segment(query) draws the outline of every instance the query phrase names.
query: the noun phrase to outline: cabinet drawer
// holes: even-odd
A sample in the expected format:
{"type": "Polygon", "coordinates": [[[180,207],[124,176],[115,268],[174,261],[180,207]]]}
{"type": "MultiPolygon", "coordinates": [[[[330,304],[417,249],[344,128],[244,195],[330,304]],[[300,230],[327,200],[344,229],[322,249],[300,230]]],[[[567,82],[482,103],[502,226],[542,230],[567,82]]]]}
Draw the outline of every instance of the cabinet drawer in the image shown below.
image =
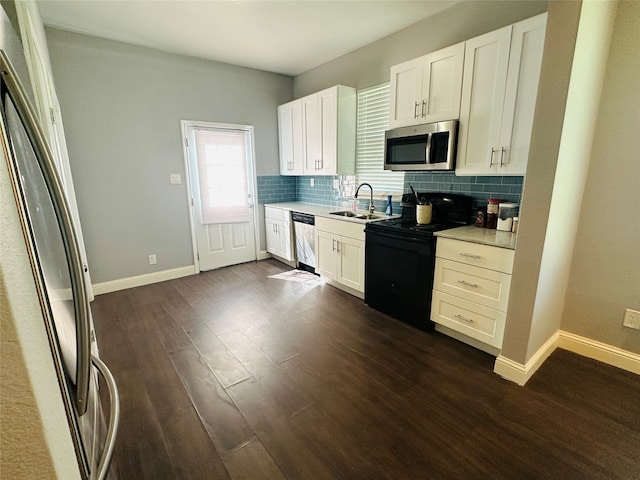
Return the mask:
{"type": "Polygon", "coordinates": [[[364,234],[365,224],[341,220],[327,218],[320,216],[316,216],[315,223],[316,230],[320,230],[334,234],[349,237],[358,240],[365,240],[365,232],[364,234]]]}
{"type": "Polygon", "coordinates": [[[441,258],[436,258],[434,284],[434,289],[504,312],[506,311],[509,295],[511,276],[508,274],[441,258]]]}
{"type": "Polygon", "coordinates": [[[445,293],[434,291],[432,296],[431,315],[431,320],[484,343],[497,348],[501,348],[502,344],[506,314],[445,293]]]}
{"type": "Polygon", "coordinates": [[[438,238],[437,245],[436,256],[454,261],[498,271],[511,274],[513,265],[514,251],[509,249],[445,238],[438,238]]]}
{"type": "Polygon", "coordinates": [[[275,207],[265,206],[265,217],[274,220],[279,220],[286,223],[290,223],[290,210],[275,207]]]}

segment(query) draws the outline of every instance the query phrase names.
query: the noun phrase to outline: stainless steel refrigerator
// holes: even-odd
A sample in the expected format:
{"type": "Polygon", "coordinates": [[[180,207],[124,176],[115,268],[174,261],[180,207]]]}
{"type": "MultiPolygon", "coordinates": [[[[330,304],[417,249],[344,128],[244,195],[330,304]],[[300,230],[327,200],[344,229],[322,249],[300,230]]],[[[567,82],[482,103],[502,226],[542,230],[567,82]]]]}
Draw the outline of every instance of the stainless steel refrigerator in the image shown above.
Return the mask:
{"type": "Polygon", "coordinates": [[[18,211],[34,282],[48,339],[81,479],[108,479],[109,466],[114,448],[119,416],[119,400],[116,384],[108,368],[99,358],[76,231],[54,162],[23,86],[11,64],[11,60],[4,48],[0,51],[0,141],[18,211]],[[99,387],[106,387],[102,396],[99,387]]]}

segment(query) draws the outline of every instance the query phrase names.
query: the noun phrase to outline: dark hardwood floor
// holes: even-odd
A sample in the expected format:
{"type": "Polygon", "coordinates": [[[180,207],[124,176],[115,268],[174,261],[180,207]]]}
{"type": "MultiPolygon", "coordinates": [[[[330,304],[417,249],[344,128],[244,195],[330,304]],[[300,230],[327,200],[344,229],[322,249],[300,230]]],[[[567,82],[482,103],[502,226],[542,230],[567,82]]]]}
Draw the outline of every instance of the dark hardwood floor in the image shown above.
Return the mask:
{"type": "Polygon", "coordinates": [[[438,333],[420,331],[364,306],[363,302],[328,285],[295,283],[268,277],[289,268],[271,259],[222,269],[159,284],[98,296],[92,306],[102,355],[118,382],[121,398],[121,422],[112,468],[118,479],[559,479],[640,479],[640,377],[559,349],[523,388],[493,374],[493,357],[438,333]]]}

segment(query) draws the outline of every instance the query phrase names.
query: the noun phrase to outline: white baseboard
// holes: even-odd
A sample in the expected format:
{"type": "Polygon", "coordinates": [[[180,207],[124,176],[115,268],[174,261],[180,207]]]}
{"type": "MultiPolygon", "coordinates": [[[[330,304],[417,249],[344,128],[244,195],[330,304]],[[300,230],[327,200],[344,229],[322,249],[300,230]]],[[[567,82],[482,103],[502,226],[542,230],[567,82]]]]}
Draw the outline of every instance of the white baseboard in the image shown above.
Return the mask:
{"type": "Polygon", "coordinates": [[[633,353],[619,348],[590,339],[576,335],[570,332],[560,331],[559,344],[560,348],[585,356],[636,374],[640,374],[640,354],[633,353]]]}
{"type": "Polygon", "coordinates": [[[556,332],[532,357],[532,358],[523,365],[501,355],[498,356],[494,365],[494,372],[506,379],[514,382],[521,386],[525,385],[526,383],[558,346],[560,332],[556,332]]]}
{"type": "Polygon", "coordinates": [[[93,285],[94,294],[98,295],[136,287],[160,282],[192,275],[196,273],[194,264],[189,266],[181,267],[120,279],[94,284],[93,285]]]}
{"type": "Polygon", "coordinates": [[[269,253],[265,250],[262,250],[258,252],[257,256],[257,260],[264,260],[270,258],[271,258],[271,254],[269,253]]]}
{"type": "Polygon", "coordinates": [[[556,348],[561,348],[578,354],[636,374],[640,374],[640,354],[633,353],[616,347],[568,332],[559,331],[544,344],[528,362],[524,365],[502,356],[497,357],[494,367],[494,372],[506,379],[514,382],[522,386],[526,383],[548,357],[556,348]]]}

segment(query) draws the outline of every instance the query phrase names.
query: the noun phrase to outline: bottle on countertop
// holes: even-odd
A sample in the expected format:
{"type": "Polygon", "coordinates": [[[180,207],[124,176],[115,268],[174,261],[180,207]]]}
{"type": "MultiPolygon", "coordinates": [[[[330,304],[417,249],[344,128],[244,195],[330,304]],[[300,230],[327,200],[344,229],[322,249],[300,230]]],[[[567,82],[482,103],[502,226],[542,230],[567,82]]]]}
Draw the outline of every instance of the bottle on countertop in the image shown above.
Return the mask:
{"type": "Polygon", "coordinates": [[[392,209],[392,195],[387,195],[387,196],[386,215],[390,215],[389,216],[393,214],[392,209]]]}
{"type": "Polygon", "coordinates": [[[494,198],[488,198],[487,213],[486,228],[491,229],[496,229],[498,220],[499,203],[503,200],[494,198]]]}
{"type": "Polygon", "coordinates": [[[476,214],[476,218],[475,225],[479,227],[486,227],[486,225],[487,207],[483,206],[482,207],[478,207],[476,214]]]}

